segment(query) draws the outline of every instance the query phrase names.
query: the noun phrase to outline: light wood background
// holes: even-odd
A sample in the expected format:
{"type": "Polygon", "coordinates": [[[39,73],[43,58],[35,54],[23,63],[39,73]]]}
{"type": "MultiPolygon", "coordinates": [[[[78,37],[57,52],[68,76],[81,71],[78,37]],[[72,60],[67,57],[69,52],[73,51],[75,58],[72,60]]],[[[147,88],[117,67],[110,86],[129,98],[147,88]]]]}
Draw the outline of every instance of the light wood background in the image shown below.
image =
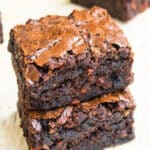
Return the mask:
{"type": "MultiPolygon", "coordinates": [[[[27,19],[32,18],[39,18],[46,15],[50,14],[54,14],[67,15],[75,8],[81,9],[81,7],[72,4],[67,0],[0,0],[0,9],[2,12],[2,16],[4,27],[4,40],[5,40],[4,44],[0,45],[0,150],[27,150],[27,148],[20,128],[19,127],[19,122],[16,111],[17,91],[16,79],[12,68],[10,59],[10,55],[7,51],[7,46],[9,38],[9,31],[13,26],[17,24],[24,23],[27,19]]],[[[128,23],[124,23],[118,22],[121,28],[123,29],[131,44],[135,53],[135,62],[134,64],[135,80],[134,84],[131,85],[131,89],[135,98],[137,104],[137,108],[135,114],[135,126],[136,138],[134,141],[119,147],[111,148],[109,149],[116,150],[150,150],[150,93],[150,9],[139,15],[134,19],[128,23]]]]}

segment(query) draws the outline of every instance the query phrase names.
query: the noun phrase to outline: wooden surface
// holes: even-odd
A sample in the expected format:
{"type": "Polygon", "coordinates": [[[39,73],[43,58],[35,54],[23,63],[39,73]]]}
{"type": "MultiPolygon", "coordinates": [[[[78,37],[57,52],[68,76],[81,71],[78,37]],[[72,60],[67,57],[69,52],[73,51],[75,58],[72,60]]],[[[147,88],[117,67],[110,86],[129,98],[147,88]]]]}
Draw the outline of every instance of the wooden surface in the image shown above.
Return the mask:
{"type": "MultiPolygon", "coordinates": [[[[7,47],[9,36],[9,31],[13,26],[17,24],[24,23],[27,19],[32,18],[39,18],[46,15],[51,14],[56,14],[67,15],[75,8],[82,8],[72,4],[67,0],[0,0],[0,10],[2,11],[2,15],[4,27],[4,39],[5,41],[3,45],[0,45],[0,150],[27,150],[27,148],[20,128],[19,127],[19,123],[16,111],[17,92],[17,88],[15,75],[12,68],[10,59],[10,55],[7,51],[7,47]]],[[[135,124],[136,138],[134,141],[119,147],[111,148],[109,149],[116,150],[150,150],[150,99],[149,95],[150,91],[150,9],[139,15],[133,20],[127,23],[122,23],[118,22],[121,28],[123,29],[131,44],[135,53],[135,62],[134,64],[135,80],[134,84],[131,85],[131,89],[135,98],[137,104],[137,108],[135,114],[135,124]]]]}

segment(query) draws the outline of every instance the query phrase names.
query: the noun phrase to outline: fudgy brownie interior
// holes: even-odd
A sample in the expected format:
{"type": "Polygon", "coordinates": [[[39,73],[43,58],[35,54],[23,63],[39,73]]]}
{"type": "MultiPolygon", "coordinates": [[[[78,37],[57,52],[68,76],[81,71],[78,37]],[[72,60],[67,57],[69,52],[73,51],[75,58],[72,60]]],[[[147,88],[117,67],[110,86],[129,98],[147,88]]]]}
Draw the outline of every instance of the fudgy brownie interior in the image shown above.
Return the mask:
{"type": "Polygon", "coordinates": [[[104,9],[98,7],[94,7],[89,10],[73,11],[68,17],[60,16],[49,16],[36,20],[30,20],[24,25],[19,25],[12,29],[10,35],[9,50],[12,54],[13,65],[17,76],[19,89],[22,89],[23,93],[25,96],[25,104],[31,109],[38,109],[45,110],[52,109],[77,102],[83,102],[105,94],[123,90],[133,81],[133,75],[131,71],[133,60],[133,54],[130,46],[124,34],[104,9]]]}

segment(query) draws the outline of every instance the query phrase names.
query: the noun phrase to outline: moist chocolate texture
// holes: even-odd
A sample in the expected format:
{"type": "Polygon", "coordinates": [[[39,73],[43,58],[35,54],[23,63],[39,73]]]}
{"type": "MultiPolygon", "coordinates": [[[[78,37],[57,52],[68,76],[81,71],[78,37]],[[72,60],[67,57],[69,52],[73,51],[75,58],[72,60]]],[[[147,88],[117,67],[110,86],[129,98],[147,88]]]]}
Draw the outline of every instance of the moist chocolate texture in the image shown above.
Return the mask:
{"type": "Polygon", "coordinates": [[[98,7],[94,7],[88,10],[75,10],[68,16],[47,16],[37,20],[29,19],[25,25],[18,25],[11,30],[9,44],[8,48],[12,55],[12,63],[17,77],[18,87],[18,98],[19,96],[18,107],[19,113],[21,120],[21,125],[30,150],[101,150],[106,147],[124,143],[134,139],[133,122],[133,114],[135,107],[135,103],[129,91],[124,89],[133,81],[132,65],[133,61],[133,55],[131,47],[123,33],[109,15],[106,10],[98,7]]]}
{"type": "Polygon", "coordinates": [[[3,43],[3,30],[2,25],[1,12],[0,13],[0,43],[3,43]]]}
{"type": "Polygon", "coordinates": [[[111,15],[112,16],[119,19],[123,21],[127,21],[131,19],[137,15],[137,14],[142,12],[150,6],[150,0],[72,0],[72,2],[79,4],[84,6],[91,7],[95,5],[100,6],[108,10],[108,11],[111,15]]]}
{"type": "Polygon", "coordinates": [[[127,87],[133,80],[133,73],[131,72],[133,60],[133,55],[131,47],[122,31],[110,17],[106,10],[98,7],[94,7],[89,10],[75,10],[68,16],[49,16],[36,20],[31,19],[24,25],[18,25],[11,30],[10,35],[10,39],[8,48],[12,55],[12,61],[17,77],[19,90],[19,94],[24,95],[23,103],[29,110],[49,110],[75,103],[85,102],[98,96],[99,97],[105,94],[121,91],[127,87]]]}
{"type": "Polygon", "coordinates": [[[18,104],[18,108],[21,119],[21,125],[28,143],[30,150],[82,150],[101,150],[106,147],[127,142],[134,138],[133,123],[133,114],[135,107],[135,103],[129,91],[124,91],[120,93],[109,94],[102,97],[94,99],[90,101],[78,104],[72,104],[67,106],[44,112],[34,111],[29,111],[22,107],[21,102],[21,98],[18,104]]]}

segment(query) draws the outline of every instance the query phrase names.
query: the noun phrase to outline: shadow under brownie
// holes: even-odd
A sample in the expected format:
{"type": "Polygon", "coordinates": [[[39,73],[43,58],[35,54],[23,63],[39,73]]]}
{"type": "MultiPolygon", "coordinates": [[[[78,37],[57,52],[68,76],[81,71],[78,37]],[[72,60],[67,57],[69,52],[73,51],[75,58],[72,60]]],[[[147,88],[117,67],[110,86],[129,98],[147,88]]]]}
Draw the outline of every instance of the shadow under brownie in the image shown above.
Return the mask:
{"type": "Polygon", "coordinates": [[[112,16],[119,19],[123,21],[127,21],[131,19],[137,15],[138,14],[142,12],[147,8],[150,6],[150,0],[72,0],[72,2],[79,4],[84,6],[91,7],[95,5],[100,6],[108,10],[108,11],[111,15],[112,16]]]}
{"type": "Polygon", "coordinates": [[[133,80],[133,75],[131,71],[133,60],[133,54],[130,45],[122,31],[110,17],[108,13],[103,9],[98,7],[94,7],[89,10],[84,10],[80,11],[76,10],[72,12],[69,16],[49,16],[36,20],[30,20],[24,25],[17,25],[10,33],[10,39],[8,48],[12,55],[12,60],[17,77],[19,90],[22,90],[25,97],[25,102],[31,110],[47,110],[68,105],[72,103],[78,103],[86,101],[105,94],[124,90],[133,80]]]}
{"type": "Polygon", "coordinates": [[[122,144],[131,140],[134,138],[133,123],[134,122],[133,118],[133,114],[135,107],[135,103],[129,91],[124,91],[121,93],[117,93],[106,95],[103,97],[94,99],[88,102],[81,103],[77,105],[71,105],[44,112],[34,111],[29,111],[24,109],[23,105],[21,105],[21,98],[18,104],[18,108],[21,119],[21,125],[23,129],[25,138],[26,137],[30,150],[102,150],[104,147],[113,146],[118,144],[122,144]]]}

